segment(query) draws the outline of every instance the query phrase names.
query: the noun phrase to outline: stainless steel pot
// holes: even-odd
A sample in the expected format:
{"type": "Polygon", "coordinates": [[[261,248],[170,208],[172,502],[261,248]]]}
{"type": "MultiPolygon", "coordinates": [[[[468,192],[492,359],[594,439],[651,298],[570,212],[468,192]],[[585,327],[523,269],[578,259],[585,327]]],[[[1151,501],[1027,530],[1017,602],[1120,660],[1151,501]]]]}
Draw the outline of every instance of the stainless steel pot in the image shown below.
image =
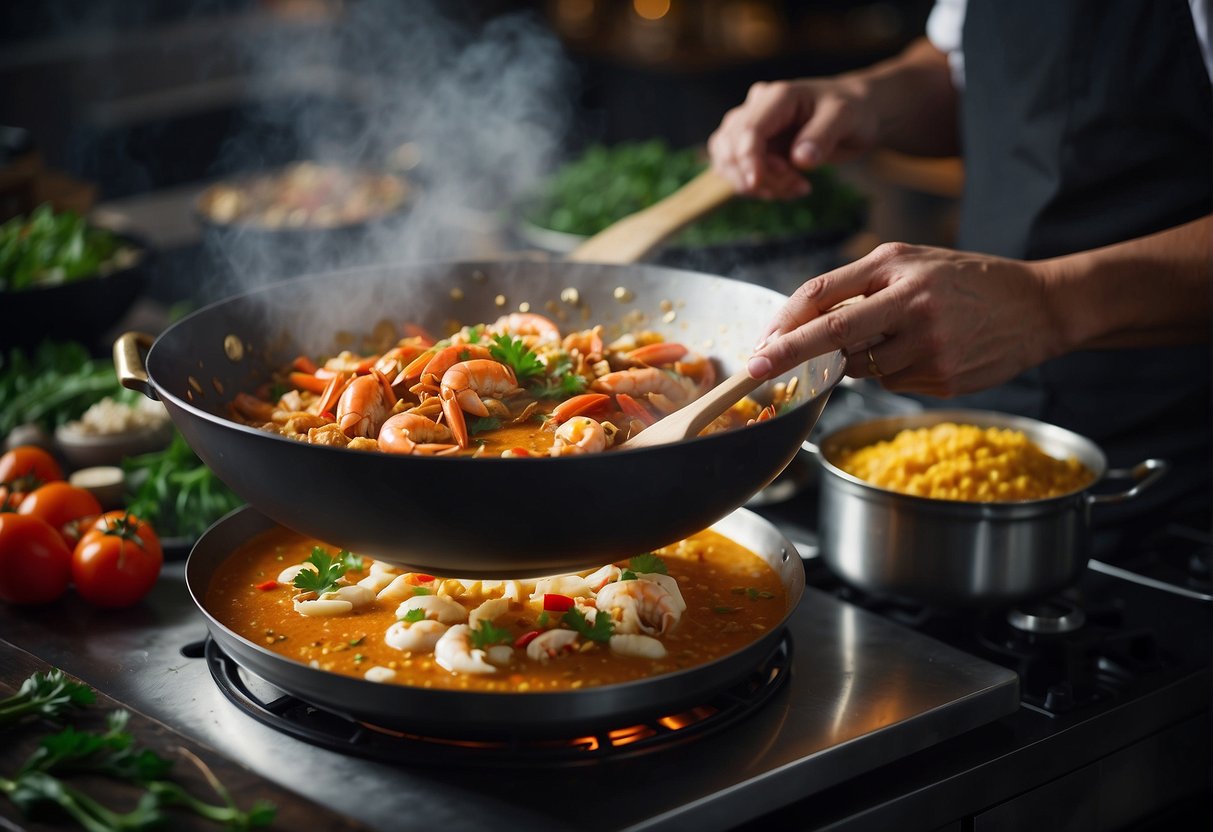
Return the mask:
{"type": "Polygon", "coordinates": [[[1065,429],[1023,417],[987,411],[937,410],[858,423],[831,433],[810,450],[818,454],[821,469],[819,527],[821,558],[833,571],[848,583],[873,594],[945,606],[994,606],[1047,596],[1077,581],[1089,558],[1091,511],[1094,506],[1131,500],[1165,473],[1168,464],[1161,459],[1147,459],[1130,469],[1109,470],[1102,450],[1089,439],[1065,429]],[[1094,482],[1128,478],[1136,482],[1124,492],[1094,494],[1090,487],[1053,498],[1015,503],[982,503],[941,500],[901,494],[867,483],[841,470],[833,462],[845,447],[855,448],[891,438],[901,430],[930,426],[942,422],[1001,427],[1022,431],[1046,453],[1059,458],[1075,457],[1096,475],[1094,482]]]}

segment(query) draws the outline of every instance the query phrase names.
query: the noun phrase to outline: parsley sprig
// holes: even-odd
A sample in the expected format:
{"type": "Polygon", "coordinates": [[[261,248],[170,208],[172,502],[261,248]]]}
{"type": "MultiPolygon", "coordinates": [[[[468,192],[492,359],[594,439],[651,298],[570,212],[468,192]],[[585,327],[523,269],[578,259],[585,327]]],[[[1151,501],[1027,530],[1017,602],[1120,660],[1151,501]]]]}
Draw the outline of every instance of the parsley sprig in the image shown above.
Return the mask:
{"type": "Polygon", "coordinates": [[[335,558],[321,547],[315,546],[305,562],[316,566],[315,571],[304,568],[294,578],[293,585],[304,592],[311,591],[321,595],[335,590],[338,586],[338,581],[349,571],[362,571],[363,565],[361,557],[354,555],[347,550],[341,550],[335,558]]]}
{"type": "Polygon", "coordinates": [[[586,617],[581,611],[574,607],[565,612],[562,616],[562,623],[589,640],[604,643],[609,642],[613,629],[613,623],[608,615],[604,614],[595,615],[594,623],[590,624],[586,617]]]}
{"type": "MultiPolygon", "coordinates": [[[[212,771],[199,759],[184,749],[180,752],[198,767],[221,801],[213,804],[198,798],[172,779],[173,761],[137,744],[133,735],[127,730],[130,714],[122,709],[108,714],[104,732],[80,730],[70,726],[45,737],[11,779],[0,776],[0,792],[29,818],[43,805],[55,805],[89,832],[113,830],[141,830],[167,827],[171,819],[164,810],[179,806],[203,818],[235,830],[247,830],[270,825],[276,812],[274,805],[258,799],[247,812],[240,809],[212,771]],[[136,805],[127,812],[116,812],[84,792],[69,780],[76,775],[108,778],[130,783],[144,790],[136,805]]],[[[48,684],[47,679],[63,681],[63,675],[56,671],[48,674],[37,674],[27,679],[21,690],[35,692],[48,684]]],[[[77,694],[75,704],[82,705],[92,702],[92,691],[80,685],[71,690],[77,694]],[[82,697],[78,688],[89,692],[82,697]]]]}
{"type": "Polygon", "coordinates": [[[81,683],[72,681],[58,668],[45,673],[35,673],[26,679],[17,693],[0,701],[0,728],[17,723],[28,716],[35,715],[47,718],[59,718],[71,710],[92,704],[96,699],[92,689],[81,683]]]}
{"type": "Polygon", "coordinates": [[[425,611],[419,608],[414,608],[409,610],[402,616],[400,620],[407,623],[416,623],[420,621],[425,620],[426,616],[425,611]]]}
{"type": "Polygon", "coordinates": [[[532,380],[544,376],[545,366],[535,353],[529,349],[522,340],[503,334],[493,335],[493,344],[489,347],[490,353],[495,359],[510,366],[519,384],[523,385],[532,380]]]}

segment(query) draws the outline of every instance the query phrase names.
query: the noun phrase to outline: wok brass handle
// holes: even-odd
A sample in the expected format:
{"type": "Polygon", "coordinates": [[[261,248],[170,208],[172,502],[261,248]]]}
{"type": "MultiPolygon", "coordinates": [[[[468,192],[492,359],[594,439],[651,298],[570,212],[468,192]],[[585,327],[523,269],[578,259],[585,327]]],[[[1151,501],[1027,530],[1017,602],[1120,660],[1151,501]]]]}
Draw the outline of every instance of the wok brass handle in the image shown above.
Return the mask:
{"type": "Polygon", "coordinates": [[[673,234],[726,202],[735,195],[730,183],[717,175],[709,168],[669,196],[643,210],[623,218],[583,243],[567,256],[568,261],[625,264],[638,262],[673,234]]]}
{"type": "Polygon", "coordinates": [[[113,346],[113,359],[118,379],[124,387],[141,393],[153,401],[158,399],[147,372],[143,356],[151,347],[154,340],[152,336],[145,333],[135,332],[127,332],[117,338],[113,346]]]}
{"type": "Polygon", "coordinates": [[[1132,478],[1137,482],[1126,491],[1108,494],[1088,494],[1087,498],[1089,505],[1113,504],[1125,501],[1136,497],[1145,489],[1151,486],[1167,472],[1169,465],[1165,460],[1153,458],[1139,463],[1130,469],[1111,469],[1105,472],[1105,478],[1118,479],[1132,478]]]}

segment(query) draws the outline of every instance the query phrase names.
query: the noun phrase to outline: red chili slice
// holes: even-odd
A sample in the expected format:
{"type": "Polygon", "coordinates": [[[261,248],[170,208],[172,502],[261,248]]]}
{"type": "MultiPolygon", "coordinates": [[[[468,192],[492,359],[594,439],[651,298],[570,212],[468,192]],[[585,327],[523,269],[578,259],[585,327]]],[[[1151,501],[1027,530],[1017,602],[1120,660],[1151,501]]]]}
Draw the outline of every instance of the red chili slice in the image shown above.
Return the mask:
{"type": "Polygon", "coordinates": [[[429,583],[435,580],[434,576],[428,575],[427,574],[413,573],[406,578],[406,583],[413,585],[417,585],[423,583],[429,583]]]}
{"type": "Polygon", "coordinates": [[[543,605],[545,610],[553,612],[563,612],[567,611],[573,607],[575,603],[574,598],[559,594],[546,593],[544,596],[543,605]]]}
{"type": "Polygon", "coordinates": [[[278,585],[277,581],[273,580],[268,580],[255,585],[255,588],[262,591],[267,591],[275,589],[278,585]]]}
{"type": "Polygon", "coordinates": [[[523,649],[542,632],[539,630],[531,630],[519,636],[514,643],[514,647],[518,649],[523,649]]]}

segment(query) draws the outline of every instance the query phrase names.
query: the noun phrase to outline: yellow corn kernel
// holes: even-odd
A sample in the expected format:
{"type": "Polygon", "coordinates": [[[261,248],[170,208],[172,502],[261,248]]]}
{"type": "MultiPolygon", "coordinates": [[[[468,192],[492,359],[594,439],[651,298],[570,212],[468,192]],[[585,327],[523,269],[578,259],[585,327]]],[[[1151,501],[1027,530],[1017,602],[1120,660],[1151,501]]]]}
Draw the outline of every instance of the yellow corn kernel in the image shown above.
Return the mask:
{"type": "Polygon", "coordinates": [[[857,449],[845,449],[836,462],[845,471],[872,484],[898,492],[943,499],[967,501],[1006,501],[1042,499],[1076,491],[1089,484],[1094,476],[1076,459],[1058,460],[1044,453],[1022,432],[1004,428],[986,428],[942,422],[934,427],[904,430],[892,439],[857,449]]]}

